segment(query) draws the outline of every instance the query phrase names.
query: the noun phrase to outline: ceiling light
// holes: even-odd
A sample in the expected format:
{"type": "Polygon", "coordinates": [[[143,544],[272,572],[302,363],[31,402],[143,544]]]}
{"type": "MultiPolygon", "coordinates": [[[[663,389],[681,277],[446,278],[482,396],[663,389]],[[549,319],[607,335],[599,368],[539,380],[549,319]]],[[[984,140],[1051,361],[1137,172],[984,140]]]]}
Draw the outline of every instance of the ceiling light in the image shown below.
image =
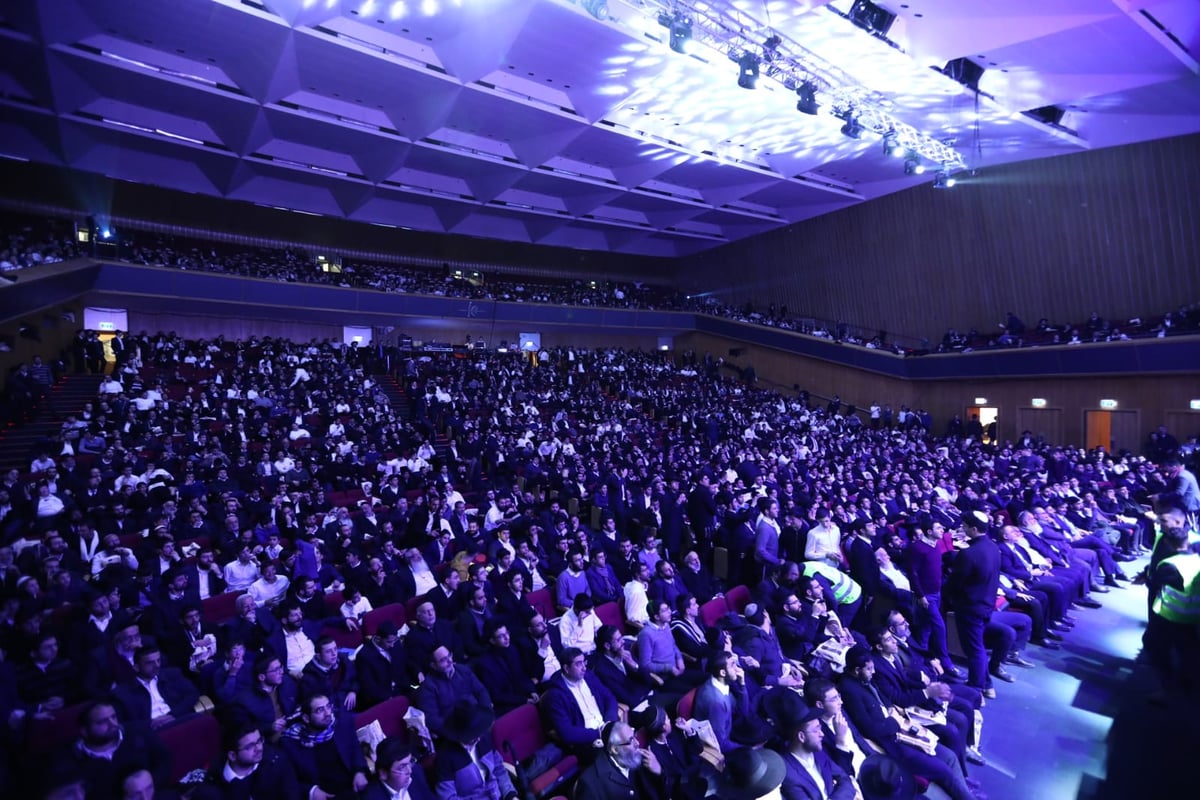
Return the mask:
{"type": "Polygon", "coordinates": [[[956,185],[957,181],[955,180],[947,169],[943,168],[938,171],[933,184],[933,189],[946,189],[951,188],[956,185]]]}
{"type": "Polygon", "coordinates": [[[797,110],[805,114],[812,115],[817,115],[819,107],[816,101],[816,86],[810,81],[805,81],[796,90],[798,101],[796,106],[797,110]]]}
{"type": "Polygon", "coordinates": [[[739,69],[738,86],[744,89],[752,90],[756,88],[757,82],[759,75],[760,57],[748,52],[743,52],[737,59],[739,69]]]}

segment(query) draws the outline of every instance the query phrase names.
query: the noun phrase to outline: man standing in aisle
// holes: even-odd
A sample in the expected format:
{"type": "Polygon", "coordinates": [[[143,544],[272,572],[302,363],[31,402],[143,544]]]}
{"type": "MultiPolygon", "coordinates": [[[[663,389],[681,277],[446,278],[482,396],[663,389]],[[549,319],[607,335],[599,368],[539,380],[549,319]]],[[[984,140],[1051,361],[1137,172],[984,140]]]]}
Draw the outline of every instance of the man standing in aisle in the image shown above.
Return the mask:
{"type": "Polygon", "coordinates": [[[982,512],[975,510],[964,515],[963,527],[970,541],[969,546],[957,555],[949,582],[950,593],[956,613],[956,625],[967,662],[969,685],[984,692],[990,685],[988,670],[988,655],[984,642],[984,632],[994,610],[999,582],[1000,556],[997,546],[987,535],[988,519],[982,512]]]}

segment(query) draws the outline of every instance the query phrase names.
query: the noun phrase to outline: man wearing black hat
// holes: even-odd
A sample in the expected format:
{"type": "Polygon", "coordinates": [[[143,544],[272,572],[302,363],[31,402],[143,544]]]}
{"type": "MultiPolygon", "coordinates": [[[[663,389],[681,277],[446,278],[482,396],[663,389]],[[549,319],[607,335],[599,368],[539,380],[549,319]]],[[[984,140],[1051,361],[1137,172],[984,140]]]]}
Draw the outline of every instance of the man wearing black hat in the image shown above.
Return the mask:
{"type": "Polygon", "coordinates": [[[964,515],[964,529],[970,541],[969,546],[955,557],[953,571],[948,582],[949,593],[956,611],[956,625],[967,662],[968,672],[968,684],[982,691],[988,689],[991,683],[988,671],[988,654],[984,642],[984,632],[994,610],[1000,575],[1000,554],[996,545],[987,535],[988,519],[981,511],[973,511],[964,515]]]}
{"type": "MultiPolygon", "coordinates": [[[[718,775],[707,796],[727,800],[761,800],[775,796],[786,775],[786,769],[783,757],[771,750],[741,746],[727,755],[725,769],[718,775]]],[[[854,797],[853,793],[846,797],[854,797]]]]}
{"type": "Polygon", "coordinates": [[[588,769],[583,772],[575,789],[574,800],[625,800],[630,797],[639,800],[668,800],[660,763],[649,749],[640,748],[634,730],[627,724],[618,721],[607,723],[600,732],[603,752],[588,769]]]}
{"type": "Polygon", "coordinates": [[[439,797],[487,800],[514,800],[518,795],[502,759],[492,746],[490,732],[494,719],[491,709],[480,705],[467,698],[456,703],[445,720],[434,766],[435,790],[439,797]]]}
{"type": "Polygon", "coordinates": [[[787,748],[784,754],[785,775],[782,784],[782,800],[850,800],[855,797],[857,790],[853,779],[826,754],[823,748],[824,732],[822,725],[822,708],[812,708],[802,717],[792,722],[787,733],[787,748]]]}

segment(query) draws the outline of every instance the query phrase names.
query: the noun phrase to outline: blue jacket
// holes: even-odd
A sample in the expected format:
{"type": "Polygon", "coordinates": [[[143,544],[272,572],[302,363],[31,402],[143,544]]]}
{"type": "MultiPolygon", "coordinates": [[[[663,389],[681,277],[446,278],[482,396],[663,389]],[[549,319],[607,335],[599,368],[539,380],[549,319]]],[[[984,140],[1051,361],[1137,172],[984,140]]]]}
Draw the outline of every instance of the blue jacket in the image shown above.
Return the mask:
{"type": "Polygon", "coordinates": [[[497,752],[492,749],[489,738],[485,736],[476,744],[476,756],[489,772],[486,782],[480,770],[471,760],[464,747],[456,742],[443,742],[438,748],[434,769],[436,790],[439,797],[460,800],[500,800],[515,790],[503,761],[497,752]]]}

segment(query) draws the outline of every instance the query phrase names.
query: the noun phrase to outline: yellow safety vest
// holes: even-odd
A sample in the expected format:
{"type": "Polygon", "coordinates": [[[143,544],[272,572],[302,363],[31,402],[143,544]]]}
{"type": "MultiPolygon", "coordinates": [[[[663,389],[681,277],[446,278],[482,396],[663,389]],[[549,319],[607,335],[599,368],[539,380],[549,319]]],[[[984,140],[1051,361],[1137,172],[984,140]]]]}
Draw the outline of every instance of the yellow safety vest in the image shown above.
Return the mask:
{"type": "Polygon", "coordinates": [[[802,570],[805,576],[810,578],[817,574],[821,575],[830,581],[835,600],[839,605],[855,603],[861,597],[862,591],[860,586],[847,575],[837,568],[818,561],[807,561],[802,563],[802,570]]]}
{"type": "Polygon", "coordinates": [[[1172,564],[1180,574],[1183,580],[1183,590],[1166,584],[1162,587],[1152,606],[1153,612],[1167,621],[1188,625],[1200,625],[1200,558],[1200,554],[1190,553],[1179,553],[1163,560],[1160,564],[1172,564]]]}

